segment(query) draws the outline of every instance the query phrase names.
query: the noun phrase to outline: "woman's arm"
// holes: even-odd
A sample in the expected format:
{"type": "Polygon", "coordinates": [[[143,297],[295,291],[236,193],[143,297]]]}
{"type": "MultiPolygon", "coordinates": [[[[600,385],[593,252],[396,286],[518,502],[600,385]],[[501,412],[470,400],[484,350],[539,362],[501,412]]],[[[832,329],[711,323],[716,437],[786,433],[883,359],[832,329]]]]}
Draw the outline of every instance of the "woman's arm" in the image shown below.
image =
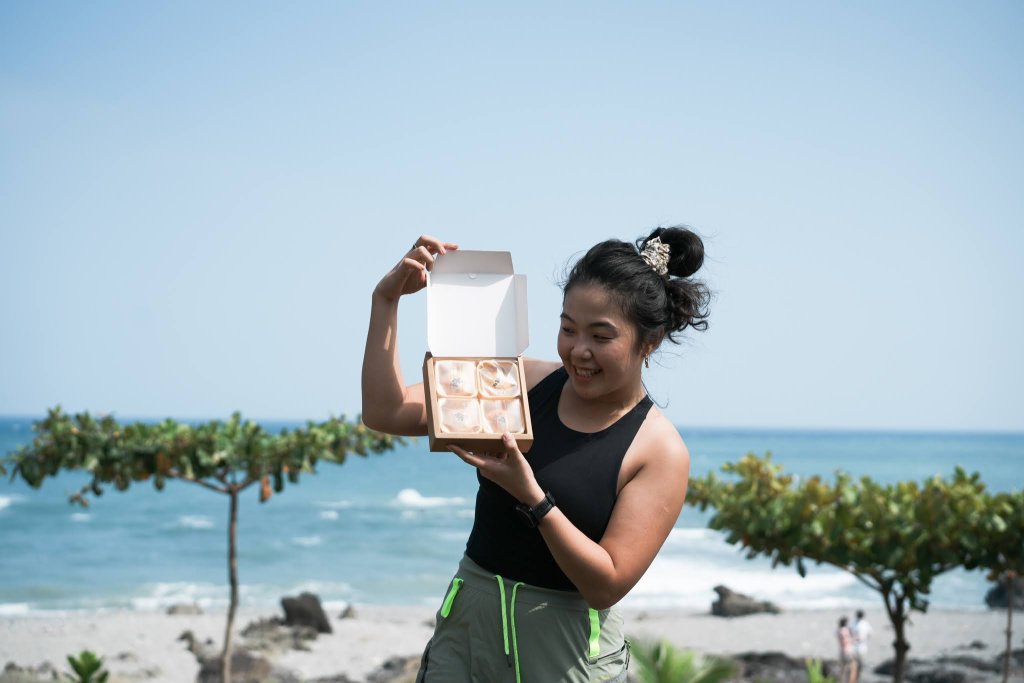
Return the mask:
{"type": "Polygon", "coordinates": [[[417,240],[412,250],[382,279],[373,292],[369,328],[364,352],[362,372],[362,421],[370,428],[387,433],[405,435],[420,435],[426,433],[426,416],[422,383],[409,386],[404,385],[397,346],[398,308],[400,296],[420,291],[426,284],[427,272],[432,268],[435,256],[458,248],[456,244],[446,243],[425,234],[417,240]]]}
{"type": "MultiPolygon", "coordinates": [[[[600,542],[594,542],[575,526],[556,506],[540,523],[539,529],[557,563],[591,607],[601,610],[614,605],[629,592],[648,568],[676,522],[684,501],[689,471],[689,454],[681,438],[668,421],[659,420],[649,434],[635,440],[631,449],[638,448],[639,469],[620,491],[608,526],[600,542]]],[[[505,439],[507,452],[500,454],[471,454],[457,447],[451,449],[465,461],[477,467],[484,476],[496,482],[521,502],[533,506],[545,496],[530,467],[511,439],[505,439]]]]}

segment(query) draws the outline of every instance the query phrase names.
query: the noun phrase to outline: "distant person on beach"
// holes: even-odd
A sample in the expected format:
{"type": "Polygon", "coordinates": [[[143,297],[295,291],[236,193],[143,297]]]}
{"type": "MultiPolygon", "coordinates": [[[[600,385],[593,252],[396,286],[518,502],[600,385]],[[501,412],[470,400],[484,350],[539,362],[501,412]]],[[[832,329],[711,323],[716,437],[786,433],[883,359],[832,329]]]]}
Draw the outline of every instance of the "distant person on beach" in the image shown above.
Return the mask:
{"type": "Polygon", "coordinates": [[[856,668],[856,672],[853,681],[858,681],[865,665],[865,660],[868,649],[868,641],[872,632],[872,628],[866,619],[863,610],[858,610],[851,630],[853,636],[856,668]]]}
{"type": "Polygon", "coordinates": [[[837,635],[839,647],[840,673],[837,683],[854,683],[858,676],[854,645],[854,639],[852,631],[848,624],[848,618],[844,616],[839,619],[837,635]]]}
{"type": "MultiPolygon", "coordinates": [[[[562,309],[557,340],[558,362],[523,358],[535,442],[526,456],[509,434],[503,436],[504,451],[487,453],[451,447],[458,457],[477,469],[479,485],[474,521],[465,553],[441,603],[434,633],[423,654],[416,683],[466,683],[470,681],[544,683],[625,682],[629,653],[617,604],[643,576],[674,525],[684,502],[689,472],[689,453],[677,429],[647,395],[641,372],[660,345],[688,327],[705,330],[710,292],[692,277],[704,260],[703,242],[686,228],[658,228],[635,244],[612,239],[595,245],[575,263],[562,287],[562,309]]],[[[423,235],[374,289],[362,376],[363,420],[370,428],[394,434],[421,435],[427,432],[423,384],[404,385],[396,342],[399,298],[423,289],[435,260],[458,246],[423,235]]]]}

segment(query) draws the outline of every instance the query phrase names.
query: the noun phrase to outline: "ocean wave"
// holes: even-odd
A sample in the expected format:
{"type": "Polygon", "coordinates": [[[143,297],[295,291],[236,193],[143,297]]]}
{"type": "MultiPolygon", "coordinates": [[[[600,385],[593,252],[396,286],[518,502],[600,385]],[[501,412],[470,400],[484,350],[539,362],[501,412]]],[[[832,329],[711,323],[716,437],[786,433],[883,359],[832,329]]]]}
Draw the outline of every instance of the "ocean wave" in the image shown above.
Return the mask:
{"type": "Polygon", "coordinates": [[[23,496],[15,495],[0,495],[0,511],[1,511],[13,505],[13,504],[22,502],[25,498],[23,496]]]}
{"type": "Polygon", "coordinates": [[[325,510],[320,512],[319,517],[325,520],[335,520],[339,519],[339,513],[334,510],[325,510]]]}
{"type": "Polygon", "coordinates": [[[214,528],[214,523],[212,519],[206,516],[198,515],[183,515],[178,518],[177,523],[177,527],[204,530],[214,528]]]}
{"type": "Polygon", "coordinates": [[[86,522],[91,521],[92,517],[90,513],[79,512],[75,512],[70,515],[71,521],[76,522],[86,522]]]}
{"type": "MultiPolygon", "coordinates": [[[[226,604],[226,586],[218,584],[199,582],[159,582],[152,584],[146,584],[143,588],[144,594],[139,596],[131,597],[129,601],[132,608],[141,611],[154,611],[164,609],[172,605],[181,603],[196,604],[205,609],[226,604]]],[[[239,586],[240,597],[251,593],[251,587],[243,584],[239,586]]]]}
{"type": "Polygon", "coordinates": [[[347,509],[353,507],[353,502],[346,500],[342,500],[338,501],[317,501],[316,506],[327,508],[332,510],[343,509],[347,509]]]}
{"type": "Polygon", "coordinates": [[[321,537],[314,535],[315,536],[302,537],[298,537],[291,539],[293,544],[308,547],[316,546],[322,543],[321,537]]]}
{"type": "Polygon", "coordinates": [[[774,570],[766,563],[736,564],[726,565],[687,558],[659,556],[623,603],[633,606],[672,605],[707,609],[716,598],[715,586],[724,585],[735,591],[759,600],[769,600],[785,608],[811,608],[817,606],[844,606],[867,599],[866,588],[861,587],[852,575],[837,570],[825,569],[810,572],[803,578],[791,567],[781,567],[774,570]]]}
{"type": "Polygon", "coordinates": [[[17,616],[26,615],[30,613],[29,603],[0,603],[0,616],[4,617],[11,616],[17,616]]]}
{"type": "Polygon", "coordinates": [[[465,498],[461,497],[439,497],[423,496],[417,489],[408,488],[399,491],[392,503],[400,507],[421,509],[448,506],[463,505],[467,502],[465,498]]]}

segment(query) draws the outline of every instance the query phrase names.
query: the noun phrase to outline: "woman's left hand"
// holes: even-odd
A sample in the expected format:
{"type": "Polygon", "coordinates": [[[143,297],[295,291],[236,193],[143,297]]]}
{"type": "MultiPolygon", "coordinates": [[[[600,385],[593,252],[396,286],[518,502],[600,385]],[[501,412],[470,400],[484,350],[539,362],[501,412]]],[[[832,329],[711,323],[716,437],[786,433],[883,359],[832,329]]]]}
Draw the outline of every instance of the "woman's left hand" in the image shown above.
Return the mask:
{"type": "Polygon", "coordinates": [[[450,450],[467,463],[477,468],[484,477],[496,483],[523,504],[534,505],[544,498],[544,493],[536,480],[532,469],[519,449],[514,438],[506,432],[503,436],[504,452],[473,453],[455,445],[449,446],[450,450]]]}

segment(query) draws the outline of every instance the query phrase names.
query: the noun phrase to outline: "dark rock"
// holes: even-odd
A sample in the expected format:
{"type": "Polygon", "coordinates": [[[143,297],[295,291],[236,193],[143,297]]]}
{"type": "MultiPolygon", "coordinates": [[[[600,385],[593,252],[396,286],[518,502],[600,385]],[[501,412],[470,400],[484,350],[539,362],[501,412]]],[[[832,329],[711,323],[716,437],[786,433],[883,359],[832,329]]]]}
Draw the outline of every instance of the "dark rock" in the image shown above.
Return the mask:
{"type": "MultiPolygon", "coordinates": [[[[957,655],[953,656],[942,656],[933,660],[907,659],[904,679],[909,683],[963,683],[980,680],[995,680],[992,675],[998,671],[991,663],[971,656],[957,655]]],[[[891,658],[874,669],[874,673],[885,676],[893,676],[895,662],[891,658]]]]}
{"type": "Polygon", "coordinates": [[[320,633],[332,633],[332,628],[317,596],[311,593],[305,592],[296,597],[285,597],[280,600],[285,613],[284,624],[290,626],[311,626],[320,633]]]}
{"type": "MultiPolygon", "coordinates": [[[[991,589],[986,593],[985,602],[988,607],[995,609],[1006,609],[1008,606],[1008,594],[1005,581],[1000,581],[994,583],[991,589]]],[[[1014,611],[1024,611],[1024,577],[1018,577],[1012,582],[1014,606],[1014,611]]]]}
{"type": "Polygon", "coordinates": [[[179,603],[171,606],[165,611],[169,615],[199,615],[203,614],[201,608],[195,603],[190,604],[186,603],[179,603]]]}
{"type": "Polygon", "coordinates": [[[352,604],[348,604],[339,616],[340,619],[352,619],[357,618],[357,614],[356,610],[352,604]]]}
{"type": "Polygon", "coordinates": [[[794,659],[780,652],[747,652],[726,657],[733,660],[737,666],[736,678],[744,680],[782,682],[789,681],[797,681],[806,682],[806,666],[803,660],[794,659]]]}
{"type": "Polygon", "coordinates": [[[28,666],[24,667],[18,665],[14,662],[10,660],[5,666],[2,672],[0,672],[0,683],[35,683],[52,682],[57,676],[53,670],[51,665],[47,662],[37,667],[28,666]]]}
{"type": "Polygon", "coordinates": [[[249,623],[241,632],[246,641],[246,649],[272,654],[279,654],[290,650],[311,651],[308,642],[315,640],[318,636],[317,630],[309,626],[286,626],[281,619],[270,618],[257,620],[249,623]]]}
{"type": "MultiPolygon", "coordinates": [[[[273,670],[271,663],[267,659],[244,650],[240,650],[232,653],[231,664],[232,670],[231,675],[232,683],[261,683],[269,678],[273,670]]],[[[196,679],[197,683],[218,683],[222,682],[221,673],[221,663],[219,657],[212,657],[200,661],[200,670],[196,679]]]]}
{"type": "Polygon", "coordinates": [[[390,658],[376,670],[368,676],[367,683],[413,683],[419,668],[421,657],[417,655],[405,657],[398,656],[390,658]]]}
{"type": "Polygon", "coordinates": [[[781,613],[781,609],[768,601],[757,601],[750,597],[733,591],[727,587],[719,585],[714,588],[719,597],[712,605],[711,613],[716,616],[732,617],[760,613],[769,613],[776,614],[781,613]]]}
{"type": "Polygon", "coordinates": [[[970,669],[974,669],[979,671],[998,672],[1002,670],[1001,657],[998,664],[994,664],[990,661],[966,655],[940,656],[935,662],[940,665],[952,665],[970,669]]]}

